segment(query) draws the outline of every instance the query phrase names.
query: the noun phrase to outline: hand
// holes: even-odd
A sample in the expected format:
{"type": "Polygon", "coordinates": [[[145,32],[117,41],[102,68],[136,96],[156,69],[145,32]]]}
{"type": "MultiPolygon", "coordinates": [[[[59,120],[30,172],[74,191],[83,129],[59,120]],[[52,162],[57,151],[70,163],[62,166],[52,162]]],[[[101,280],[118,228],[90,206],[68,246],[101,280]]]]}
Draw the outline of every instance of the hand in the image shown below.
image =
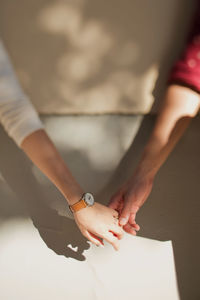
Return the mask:
{"type": "Polygon", "coordinates": [[[84,208],[74,213],[74,217],[77,224],[80,230],[84,236],[94,244],[98,246],[104,243],[102,241],[100,238],[104,239],[108,242],[113,246],[115,250],[119,250],[119,241],[123,236],[123,229],[119,226],[118,221],[118,212],[113,209],[100,204],[100,203],[95,202],[93,206],[84,208]]]}
{"type": "Polygon", "coordinates": [[[136,233],[140,228],[138,224],[136,224],[136,214],[145,201],[149,195],[152,189],[153,182],[153,178],[149,176],[142,176],[135,173],[112,197],[110,202],[108,206],[118,211],[120,215],[119,223],[128,234],[136,235],[136,233]]]}

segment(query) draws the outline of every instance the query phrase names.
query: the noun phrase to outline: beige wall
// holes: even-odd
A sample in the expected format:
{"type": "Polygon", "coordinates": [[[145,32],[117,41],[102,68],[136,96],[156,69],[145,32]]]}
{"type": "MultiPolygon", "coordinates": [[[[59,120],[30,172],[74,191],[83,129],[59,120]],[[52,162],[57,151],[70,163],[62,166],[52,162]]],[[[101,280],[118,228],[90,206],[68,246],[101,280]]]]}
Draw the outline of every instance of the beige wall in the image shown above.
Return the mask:
{"type": "Polygon", "coordinates": [[[42,113],[91,113],[115,112],[128,113],[145,113],[149,111],[155,98],[160,99],[164,89],[167,73],[172,63],[180,51],[187,31],[194,5],[194,0],[165,0],[111,0],[107,1],[93,0],[0,0],[0,33],[11,57],[21,82],[24,88],[37,108],[42,113]]]}

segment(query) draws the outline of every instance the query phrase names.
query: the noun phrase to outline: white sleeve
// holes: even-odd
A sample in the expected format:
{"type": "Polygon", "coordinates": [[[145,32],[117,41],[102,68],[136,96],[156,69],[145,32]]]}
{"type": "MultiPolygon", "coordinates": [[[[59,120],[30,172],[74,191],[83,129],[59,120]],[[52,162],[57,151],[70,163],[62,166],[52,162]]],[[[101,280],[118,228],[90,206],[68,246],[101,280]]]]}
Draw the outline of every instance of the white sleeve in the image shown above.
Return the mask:
{"type": "Polygon", "coordinates": [[[20,147],[23,140],[29,135],[35,131],[44,127],[42,123],[36,111],[32,104],[28,98],[24,93],[19,84],[14,71],[4,47],[0,39],[0,121],[8,134],[16,143],[20,147]]]}

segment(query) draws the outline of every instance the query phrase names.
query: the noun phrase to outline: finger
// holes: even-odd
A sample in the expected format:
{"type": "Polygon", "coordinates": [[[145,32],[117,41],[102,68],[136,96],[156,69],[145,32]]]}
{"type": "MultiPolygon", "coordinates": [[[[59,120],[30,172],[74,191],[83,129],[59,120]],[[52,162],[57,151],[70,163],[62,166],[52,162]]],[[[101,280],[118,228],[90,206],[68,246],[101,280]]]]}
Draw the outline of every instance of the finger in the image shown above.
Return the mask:
{"type": "Polygon", "coordinates": [[[139,223],[138,225],[136,222],[135,220],[133,225],[132,223],[131,225],[130,221],[128,223],[137,231],[141,230],[140,229],[139,223]]]}
{"type": "Polygon", "coordinates": [[[124,231],[125,231],[130,234],[134,236],[136,236],[136,232],[134,228],[128,223],[124,226],[123,227],[124,231]]]}
{"type": "Polygon", "coordinates": [[[134,203],[132,202],[130,212],[129,222],[130,224],[134,224],[135,222],[136,216],[137,211],[138,213],[139,207],[136,203],[134,203]]]}
{"type": "Polygon", "coordinates": [[[122,194],[118,192],[112,196],[110,201],[108,205],[109,207],[115,210],[118,210],[120,205],[122,194]]]}
{"type": "Polygon", "coordinates": [[[136,224],[135,217],[136,219],[136,213],[130,213],[129,219],[129,223],[133,225],[136,224]]]}
{"type": "Polygon", "coordinates": [[[105,233],[102,237],[104,239],[112,245],[117,252],[119,249],[119,240],[111,233],[113,232],[109,232],[109,231],[105,233]]]}
{"type": "Polygon", "coordinates": [[[112,232],[118,239],[122,239],[124,234],[122,227],[118,226],[118,224],[116,225],[117,224],[113,224],[111,227],[110,232],[112,232]]]}
{"type": "Polygon", "coordinates": [[[114,209],[112,214],[114,218],[118,218],[119,214],[118,211],[115,210],[114,209]]]}
{"type": "Polygon", "coordinates": [[[95,245],[98,246],[102,245],[104,243],[100,240],[102,239],[100,239],[92,233],[87,231],[86,229],[85,231],[83,231],[84,236],[95,245]]]}
{"type": "Polygon", "coordinates": [[[136,224],[132,224],[128,223],[135,229],[133,230],[139,231],[140,230],[140,226],[139,225],[135,223],[136,224]]]}
{"type": "Polygon", "coordinates": [[[129,219],[128,223],[137,231],[141,230],[140,229],[140,227],[136,222],[135,217],[136,219],[136,214],[135,213],[131,213],[129,219]]]}
{"type": "Polygon", "coordinates": [[[120,215],[119,222],[120,225],[123,226],[126,224],[127,224],[128,221],[130,216],[131,211],[131,207],[129,203],[125,203],[125,204],[120,215]]]}

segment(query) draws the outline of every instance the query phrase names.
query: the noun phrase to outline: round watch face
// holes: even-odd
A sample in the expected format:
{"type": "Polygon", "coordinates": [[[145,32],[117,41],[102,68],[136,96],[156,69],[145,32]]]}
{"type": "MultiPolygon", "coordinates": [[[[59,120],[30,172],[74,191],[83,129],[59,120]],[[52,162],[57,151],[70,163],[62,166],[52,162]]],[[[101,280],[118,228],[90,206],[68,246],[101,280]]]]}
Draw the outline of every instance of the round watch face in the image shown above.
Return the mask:
{"type": "Polygon", "coordinates": [[[92,206],[94,203],[94,199],[93,195],[89,193],[85,193],[83,197],[83,198],[87,204],[87,205],[92,206]]]}

